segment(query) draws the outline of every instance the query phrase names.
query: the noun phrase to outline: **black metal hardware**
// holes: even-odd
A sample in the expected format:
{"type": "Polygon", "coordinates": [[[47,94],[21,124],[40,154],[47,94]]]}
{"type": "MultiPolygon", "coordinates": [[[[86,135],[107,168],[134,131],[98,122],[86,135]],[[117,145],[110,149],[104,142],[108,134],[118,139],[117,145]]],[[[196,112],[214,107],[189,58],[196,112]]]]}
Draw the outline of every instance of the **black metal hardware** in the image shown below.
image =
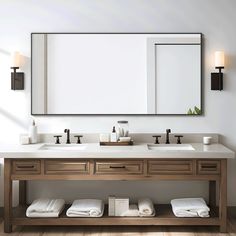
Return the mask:
{"type": "Polygon", "coordinates": [[[84,137],[82,136],[84,135],[76,135],[73,137],[77,138],[77,142],[75,143],[80,144],[81,144],[81,142],[80,138],[84,137]]]}
{"type": "MultiPolygon", "coordinates": [[[[108,116],[120,115],[118,116],[124,115],[128,115],[126,114],[75,114],[71,114],[59,113],[55,114],[49,113],[46,114],[42,113],[35,113],[35,111],[33,111],[33,87],[34,83],[32,65],[34,64],[33,57],[34,59],[33,52],[33,39],[34,35],[40,34],[55,35],[59,34],[70,35],[80,35],[78,34],[85,35],[89,33],[85,32],[68,32],[64,33],[56,32],[42,32],[38,33],[36,32],[32,32],[31,35],[31,115],[38,116],[76,116],[80,115],[96,116],[98,115],[103,116],[110,115],[108,116]]],[[[106,35],[113,34],[111,35],[116,35],[120,34],[123,35],[130,34],[134,35],[136,34],[140,35],[145,34],[156,35],[154,34],[160,35],[165,34],[169,35],[171,34],[176,35],[181,34],[179,35],[190,34],[188,35],[198,34],[200,37],[200,42],[199,44],[201,48],[200,50],[201,56],[200,60],[201,66],[201,78],[200,82],[201,94],[200,100],[201,106],[202,109],[203,101],[203,82],[202,84],[203,79],[202,78],[203,72],[202,67],[203,69],[203,46],[202,48],[203,42],[203,38],[204,34],[200,32],[167,32],[163,33],[153,32],[128,32],[130,33],[124,32],[101,32],[103,33],[96,32],[93,32],[88,34],[100,35],[98,34],[106,35]]],[[[182,114],[132,114],[128,114],[131,116],[143,116],[143,115],[151,117],[154,116],[187,116],[186,112],[182,114]]],[[[202,110],[201,115],[205,114],[202,110]]]]}
{"type": "Polygon", "coordinates": [[[127,167],[123,166],[110,166],[110,168],[117,169],[123,169],[127,167]]]}
{"type": "Polygon", "coordinates": [[[65,133],[67,134],[66,144],[70,144],[71,143],[70,140],[70,129],[65,129],[64,132],[65,133]]]}
{"type": "Polygon", "coordinates": [[[203,169],[210,169],[208,170],[212,169],[216,169],[217,168],[217,164],[202,164],[201,167],[203,169]]]}
{"type": "Polygon", "coordinates": [[[34,165],[25,166],[27,165],[23,166],[17,166],[18,169],[25,168],[23,169],[29,168],[27,169],[31,168],[34,168],[34,165]]]}
{"type": "Polygon", "coordinates": [[[169,137],[170,132],[171,134],[171,129],[166,129],[166,144],[170,144],[169,137]]]}
{"type": "Polygon", "coordinates": [[[55,135],[54,138],[55,136],[56,140],[55,144],[60,144],[60,137],[62,137],[62,135],[55,135]]]}
{"type": "Polygon", "coordinates": [[[181,137],[182,139],[183,135],[175,135],[176,138],[177,136],[177,144],[181,144],[181,137]]]}
{"type": "Polygon", "coordinates": [[[211,73],[211,90],[221,90],[219,91],[223,90],[223,74],[221,70],[225,68],[223,67],[217,67],[215,68],[220,70],[219,71],[218,73],[211,73]]]}
{"type": "Polygon", "coordinates": [[[159,144],[159,137],[160,139],[161,135],[154,135],[151,137],[155,138],[155,144],[159,144]]]}
{"type": "Polygon", "coordinates": [[[13,72],[11,72],[11,89],[14,90],[24,90],[24,73],[22,72],[16,72],[17,69],[19,69],[19,67],[11,67],[12,70],[13,68],[13,72]]]}

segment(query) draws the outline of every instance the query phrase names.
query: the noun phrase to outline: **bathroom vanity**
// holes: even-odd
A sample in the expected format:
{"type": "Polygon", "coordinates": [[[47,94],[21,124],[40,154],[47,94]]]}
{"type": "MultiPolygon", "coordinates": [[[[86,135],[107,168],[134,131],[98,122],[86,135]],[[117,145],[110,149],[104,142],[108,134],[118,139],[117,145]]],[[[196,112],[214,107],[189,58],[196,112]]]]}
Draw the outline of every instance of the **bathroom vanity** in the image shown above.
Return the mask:
{"type": "Polygon", "coordinates": [[[127,147],[101,147],[97,144],[93,143],[88,144],[74,145],[54,145],[40,144],[24,146],[2,147],[0,155],[4,158],[4,228],[5,232],[12,232],[12,225],[198,225],[219,226],[221,232],[226,232],[227,218],[227,158],[234,158],[234,154],[232,151],[220,144],[213,144],[205,147],[202,143],[197,143],[178,145],[171,145],[171,150],[165,145],[160,146],[156,145],[139,144],[127,147]],[[209,181],[209,203],[211,210],[209,218],[178,218],[174,216],[170,205],[156,205],[156,216],[148,218],[134,217],[109,217],[106,209],[103,217],[99,218],[67,218],[64,211],[59,218],[27,218],[25,214],[27,206],[27,197],[26,193],[27,183],[30,180],[82,180],[105,180],[109,181],[122,180],[153,180],[151,181],[168,180],[209,181]],[[12,207],[12,182],[18,179],[20,184],[19,193],[19,207],[15,208],[12,207]],[[217,201],[216,196],[219,196],[219,207],[215,206],[217,201]],[[160,151],[160,147],[166,147],[164,149],[160,151]]]}

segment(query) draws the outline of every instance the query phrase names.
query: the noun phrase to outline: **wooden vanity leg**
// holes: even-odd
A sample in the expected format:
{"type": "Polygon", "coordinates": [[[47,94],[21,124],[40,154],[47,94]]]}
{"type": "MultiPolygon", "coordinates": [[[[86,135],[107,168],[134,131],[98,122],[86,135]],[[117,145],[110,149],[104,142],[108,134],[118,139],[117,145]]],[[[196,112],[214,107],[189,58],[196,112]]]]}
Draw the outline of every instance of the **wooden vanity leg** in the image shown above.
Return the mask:
{"type": "Polygon", "coordinates": [[[11,171],[11,162],[9,159],[5,159],[4,162],[4,232],[7,233],[11,233],[12,231],[11,219],[12,217],[12,190],[11,171]]]}
{"type": "Polygon", "coordinates": [[[221,176],[219,186],[219,208],[220,226],[220,232],[224,233],[227,232],[227,160],[221,160],[221,176]]]}
{"type": "Polygon", "coordinates": [[[25,206],[27,203],[27,181],[23,180],[19,181],[19,204],[23,206],[25,206]]]}
{"type": "Polygon", "coordinates": [[[210,207],[215,208],[216,206],[216,181],[209,181],[209,203],[210,207]]]}

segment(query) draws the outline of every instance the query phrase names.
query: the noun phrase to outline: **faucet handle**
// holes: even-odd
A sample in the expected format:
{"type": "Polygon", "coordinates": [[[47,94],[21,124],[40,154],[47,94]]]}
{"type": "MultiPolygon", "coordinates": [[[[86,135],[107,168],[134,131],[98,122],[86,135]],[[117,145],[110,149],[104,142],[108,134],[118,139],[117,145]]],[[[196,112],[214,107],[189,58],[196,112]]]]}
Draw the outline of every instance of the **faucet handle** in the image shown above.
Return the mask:
{"type": "Polygon", "coordinates": [[[77,138],[77,144],[81,144],[81,142],[80,138],[84,137],[82,136],[84,135],[76,135],[73,137],[77,138]]]}
{"type": "Polygon", "coordinates": [[[160,139],[161,135],[154,135],[151,137],[155,138],[155,144],[159,144],[159,137],[160,139]]]}
{"type": "Polygon", "coordinates": [[[56,140],[55,144],[60,144],[60,137],[62,137],[62,135],[55,135],[54,138],[55,136],[56,140]]]}
{"type": "Polygon", "coordinates": [[[181,137],[182,139],[183,135],[175,135],[176,138],[177,136],[177,144],[181,144],[181,137]]]}

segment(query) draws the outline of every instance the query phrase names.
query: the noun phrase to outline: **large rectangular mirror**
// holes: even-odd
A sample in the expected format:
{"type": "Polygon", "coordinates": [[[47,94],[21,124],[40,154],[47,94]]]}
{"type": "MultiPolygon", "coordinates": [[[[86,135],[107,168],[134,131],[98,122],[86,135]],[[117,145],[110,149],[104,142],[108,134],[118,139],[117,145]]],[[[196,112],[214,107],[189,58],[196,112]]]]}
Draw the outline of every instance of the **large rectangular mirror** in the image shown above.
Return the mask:
{"type": "Polygon", "coordinates": [[[168,115],[201,114],[201,34],[176,34],[114,33],[32,33],[32,115],[38,115],[111,114],[168,115]]]}

